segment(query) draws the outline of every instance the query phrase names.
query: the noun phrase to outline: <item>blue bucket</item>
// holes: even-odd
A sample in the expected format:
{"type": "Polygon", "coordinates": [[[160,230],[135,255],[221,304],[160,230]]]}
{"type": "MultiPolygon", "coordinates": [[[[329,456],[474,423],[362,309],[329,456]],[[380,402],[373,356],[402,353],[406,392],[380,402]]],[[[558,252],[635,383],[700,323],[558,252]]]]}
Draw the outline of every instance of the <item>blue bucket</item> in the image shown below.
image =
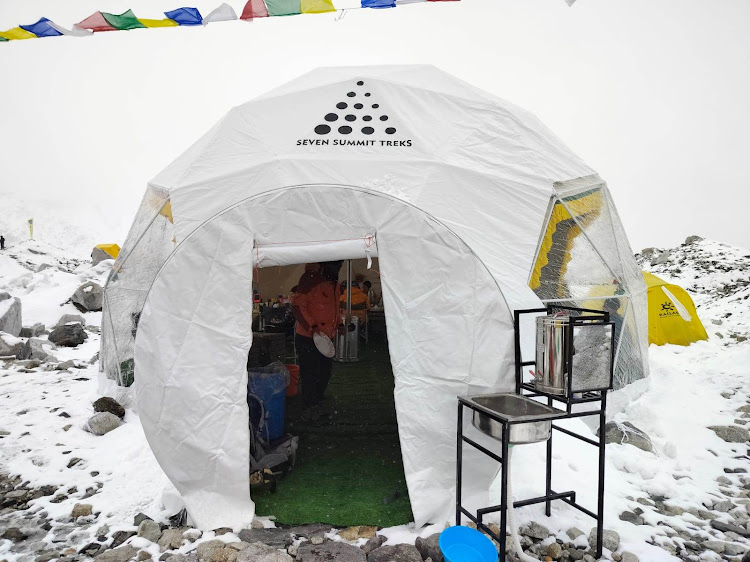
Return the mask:
{"type": "Polygon", "coordinates": [[[493,542],[486,536],[480,532],[469,527],[459,526],[453,526],[444,530],[439,537],[439,546],[444,556],[446,562],[498,562],[498,552],[493,542]]]}
{"type": "MultiPolygon", "coordinates": [[[[281,437],[285,434],[285,411],[286,401],[285,392],[289,382],[289,373],[281,363],[275,363],[264,368],[254,368],[248,371],[248,393],[256,396],[262,401],[265,412],[265,424],[267,431],[262,431],[262,436],[272,441],[281,437]]],[[[255,419],[258,415],[254,415],[254,404],[250,401],[251,419],[255,419]]]]}

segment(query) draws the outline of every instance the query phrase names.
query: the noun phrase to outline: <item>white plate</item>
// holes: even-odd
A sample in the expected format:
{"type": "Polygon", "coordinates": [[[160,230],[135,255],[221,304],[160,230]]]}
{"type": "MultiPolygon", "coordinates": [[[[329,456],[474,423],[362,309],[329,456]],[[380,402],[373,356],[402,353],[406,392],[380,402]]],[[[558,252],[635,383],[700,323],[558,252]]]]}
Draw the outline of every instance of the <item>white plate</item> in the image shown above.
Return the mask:
{"type": "Polygon", "coordinates": [[[332,358],[335,354],[335,347],[331,339],[321,332],[318,332],[313,335],[313,339],[316,346],[319,352],[323,355],[328,358],[332,358]]]}

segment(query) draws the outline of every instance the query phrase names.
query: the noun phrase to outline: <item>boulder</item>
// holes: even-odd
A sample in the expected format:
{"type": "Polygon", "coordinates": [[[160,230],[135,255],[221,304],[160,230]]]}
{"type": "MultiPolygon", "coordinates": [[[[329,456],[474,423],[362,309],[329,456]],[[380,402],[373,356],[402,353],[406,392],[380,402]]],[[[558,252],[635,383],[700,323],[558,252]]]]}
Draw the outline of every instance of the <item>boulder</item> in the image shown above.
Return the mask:
{"type": "Polygon", "coordinates": [[[619,519],[623,521],[629,522],[635,525],[644,525],[645,523],[644,519],[639,515],[633,512],[629,511],[624,511],[619,515],[619,519]]]}
{"type": "Polygon", "coordinates": [[[266,529],[244,529],[240,531],[238,535],[241,541],[249,543],[253,543],[260,542],[278,549],[286,548],[292,543],[294,538],[289,530],[278,528],[270,528],[266,529]]]}
{"type": "MultiPolygon", "coordinates": [[[[618,549],[620,542],[620,536],[616,531],[604,529],[602,543],[603,541],[603,547],[613,552],[618,549]]],[[[590,532],[588,538],[589,545],[592,549],[596,549],[597,535],[597,528],[593,527],[590,532]]]]}
{"type": "Polygon", "coordinates": [[[0,332],[0,356],[9,356],[18,357],[24,346],[24,342],[17,338],[8,334],[0,332]]]}
{"type": "Polygon", "coordinates": [[[660,251],[656,248],[652,247],[648,247],[641,250],[640,255],[645,259],[651,259],[660,251]]]}
{"type": "Polygon", "coordinates": [[[444,562],[444,558],[439,545],[439,539],[440,533],[436,533],[425,538],[418,537],[415,542],[416,547],[420,553],[423,559],[431,558],[435,562],[444,562]]]}
{"type": "Polygon", "coordinates": [[[632,445],[647,452],[653,452],[653,445],[648,435],[644,432],[629,422],[625,422],[621,424],[616,422],[608,422],[605,426],[605,443],[615,443],[632,445]]]}
{"type": "Polygon", "coordinates": [[[76,503],[73,507],[71,514],[72,519],[76,519],[79,517],[86,517],[92,515],[92,510],[93,508],[91,504],[82,504],[76,503]]]}
{"type": "Polygon", "coordinates": [[[697,235],[692,235],[687,237],[685,241],[685,245],[691,245],[695,243],[703,240],[703,238],[697,235]]]}
{"type": "Polygon", "coordinates": [[[407,544],[399,544],[395,545],[383,546],[371,552],[367,557],[367,562],[422,562],[422,558],[419,552],[415,546],[407,544]]]}
{"type": "MultiPolygon", "coordinates": [[[[367,558],[362,550],[352,545],[342,542],[330,541],[319,545],[315,545],[308,543],[301,545],[298,550],[297,558],[297,562],[328,562],[334,560],[337,562],[367,562],[367,558]]],[[[249,561],[253,559],[246,559],[242,562],[249,561]]]]}
{"type": "Polygon", "coordinates": [[[121,545],[131,537],[136,535],[136,531],[127,531],[121,530],[119,531],[115,531],[112,536],[112,542],[109,548],[115,548],[121,545]]]}
{"type": "Polygon", "coordinates": [[[63,314],[57,322],[56,327],[63,326],[70,323],[78,323],[85,327],[86,321],[84,317],[80,315],[76,314],[63,314]]]}
{"type": "Polygon", "coordinates": [[[31,338],[25,342],[17,354],[16,357],[21,360],[51,361],[56,359],[49,353],[54,350],[55,346],[51,341],[35,338],[31,338]]]}
{"type": "Polygon", "coordinates": [[[50,341],[57,345],[67,347],[75,347],[83,343],[88,337],[80,323],[69,323],[62,326],[58,326],[50,333],[49,338],[50,341]]]}
{"type": "MultiPolygon", "coordinates": [[[[383,535],[379,535],[369,540],[361,548],[364,553],[368,555],[373,551],[381,547],[387,539],[383,535]]],[[[418,542],[421,539],[417,538],[418,542]]]]}
{"type": "Polygon", "coordinates": [[[238,550],[229,546],[225,546],[214,551],[209,558],[207,562],[235,562],[237,558],[238,554],[238,550]]]}
{"type": "Polygon", "coordinates": [[[86,312],[101,311],[102,309],[104,292],[102,287],[98,284],[92,281],[88,281],[80,286],[76,290],[72,297],[73,304],[82,312],[86,312]]]}
{"type": "Polygon", "coordinates": [[[519,534],[525,535],[534,539],[542,540],[547,538],[550,534],[549,530],[544,526],[532,521],[527,524],[523,525],[519,528],[519,534]]]}
{"type": "Polygon", "coordinates": [[[20,299],[12,296],[6,292],[0,292],[0,332],[4,332],[13,336],[19,337],[22,327],[22,308],[20,299]]]}
{"type": "Polygon", "coordinates": [[[710,525],[715,529],[724,533],[729,532],[735,533],[743,537],[750,537],[750,530],[730,523],[723,523],[717,520],[711,520],[710,525]]]}
{"type": "Polygon", "coordinates": [[[196,549],[199,562],[209,562],[214,552],[224,548],[226,546],[226,542],[216,539],[199,543],[196,549]]]}
{"type": "Polygon", "coordinates": [[[127,562],[133,558],[138,554],[138,549],[130,545],[126,545],[115,549],[106,551],[100,554],[96,558],[96,562],[127,562]]]}
{"type": "Polygon", "coordinates": [[[546,556],[555,560],[559,559],[563,556],[563,551],[561,545],[556,542],[551,542],[553,543],[548,544],[545,550],[546,556]]]}
{"type": "Polygon", "coordinates": [[[144,519],[139,523],[137,534],[142,537],[152,542],[157,543],[162,533],[160,525],[151,519],[144,519]]]}
{"type": "Polygon", "coordinates": [[[574,526],[566,531],[566,533],[571,540],[575,540],[580,536],[584,535],[584,532],[574,526]]]}
{"type": "Polygon", "coordinates": [[[348,527],[339,531],[338,535],[345,540],[350,541],[355,541],[361,538],[368,539],[375,537],[377,532],[377,527],[371,526],[351,526],[353,527],[348,527]]]}
{"type": "MultiPolygon", "coordinates": [[[[259,542],[252,544],[248,547],[238,552],[237,557],[237,562],[293,562],[294,559],[288,554],[275,548],[259,542]]],[[[334,560],[332,557],[326,560],[334,560]]]]}
{"type": "Polygon", "coordinates": [[[121,420],[125,415],[125,408],[117,402],[114,398],[108,397],[102,397],[93,402],[93,407],[95,412],[108,412],[118,416],[121,420]]]}
{"type": "Polygon", "coordinates": [[[20,337],[27,338],[38,337],[44,334],[46,328],[44,324],[40,323],[36,323],[30,327],[23,327],[19,335],[20,337]]]}
{"type": "Polygon", "coordinates": [[[333,528],[331,525],[325,524],[309,524],[290,528],[288,531],[298,537],[304,538],[309,540],[313,538],[313,536],[323,536],[327,533],[331,532],[333,528]]]}
{"type": "Polygon", "coordinates": [[[107,412],[103,412],[93,415],[86,423],[84,429],[95,435],[101,436],[119,427],[122,423],[120,419],[114,414],[107,412]]]}
{"type": "Polygon", "coordinates": [[[732,443],[744,443],[750,440],[750,433],[746,428],[739,426],[709,426],[710,429],[719,437],[725,441],[732,443]]]}
{"type": "Polygon", "coordinates": [[[667,250],[660,253],[655,257],[651,260],[650,265],[652,266],[664,264],[668,262],[671,255],[671,251],[667,250]]]}
{"type": "Polygon", "coordinates": [[[638,556],[628,551],[623,551],[621,554],[621,562],[639,562],[639,560],[638,556]]]}
{"type": "Polygon", "coordinates": [[[196,552],[192,551],[187,554],[176,554],[167,556],[167,555],[162,555],[161,560],[166,556],[166,561],[167,562],[197,562],[198,560],[196,552]]]}
{"type": "Polygon", "coordinates": [[[17,527],[12,527],[5,529],[0,538],[9,540],[13,542],[22,542],[28,538],[27,534],[17,527]]]}
{"type": "MultiPolygon", "coordinates": [[[[162,552],[173,549],[179,548],[183,542],[183,538],[184,528],[172,528],[164,530],[158,541],[158,544],[162,552]]],[[[105,415],[105,413],[97,415],[105,415]]]]}

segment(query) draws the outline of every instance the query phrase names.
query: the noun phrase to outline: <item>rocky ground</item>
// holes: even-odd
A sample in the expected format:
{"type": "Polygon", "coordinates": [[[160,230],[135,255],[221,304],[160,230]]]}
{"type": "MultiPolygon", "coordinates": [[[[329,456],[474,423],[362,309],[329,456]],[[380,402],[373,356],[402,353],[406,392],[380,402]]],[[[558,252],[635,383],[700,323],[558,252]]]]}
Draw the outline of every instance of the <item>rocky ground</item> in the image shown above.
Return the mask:
{"type": "MultiPolygon", "coordinates": [[[[4,332],[0,342],[0,562],[80,561],[95,558],[99,562],[156,561],[186,562],[365,561],[369,562],[442,560],[436,541],[443,524],[424,529],[357,527],[335,529],[324,524],[278,529],[272,518],[257,518],[252,528],[235,533],[226,528],[203,532],[185,525],[176,510],[162,503],[162,491],[167,483],[145,442],[136,413],[99,393],[97,357],[101,316],[96,298],[109,266],[69,260],[53,248],[36,245],[15,249],[0,258],[0,306],[4,332]],[[21,319],[12,318],[15,299],[20,301],[21,319]]],[[[645,268],[690,290],[710,338],[686,348],[674,346],[650,347],[652,376],[640,394],[632,394],[613,415],[604,432],[608,444],[605,559],[625,562],[673,560],[730,560],[750,562],[750,533],[750,341],[750,252],[708,241],[696,241],[670,250],[650,249],[637,255],[645,268]]],[[[591,521],[562,505],[547,519],[534,507],[518,510],[523,548],[538,560],[594,560],[591,538],[591,521]]],[[[588,483],[592,476],[568,460],[568,474],[588,483]]],[[[532,446],[516,454],[518,462],[536,454],[532,446]]]]}

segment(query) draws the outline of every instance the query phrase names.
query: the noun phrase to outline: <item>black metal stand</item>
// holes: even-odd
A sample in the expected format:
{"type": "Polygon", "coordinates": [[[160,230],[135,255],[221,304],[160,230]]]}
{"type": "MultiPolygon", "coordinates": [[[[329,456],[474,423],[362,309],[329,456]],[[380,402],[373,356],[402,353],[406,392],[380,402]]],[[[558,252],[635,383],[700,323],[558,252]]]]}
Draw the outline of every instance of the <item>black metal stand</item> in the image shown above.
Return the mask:
{"type": "MultiPolygon", "coordinates": [[[[595,519],[597,523],[596,559],[602,556],[604,499],[605,447],[603,436],[595,440],[551,423],[552,431],[547,441],[546,460],[546,478],[545,495],[514,502],[512,506],[508,506],[507,489],[509,465],[505,462],[510,446],[510,432],[512,424],[528,422],[509,420],[465,397],[458,397],[457,428],[456,524],[461,525],[462,514],[474,522],[479,530],[483,531],[499,543],[499,561],[505,561],[507,517],[507,510],[544,502],[546,516],[551,516],[551,502],[559,499],[595,519]],[[552,487],[552,443],[555,429],[598,448],[598,492],[597,511],[593,512],[576,503],[576,491],[555,492],[552,487]],[[464,443],[468,444],[501,464],[501,504],[479,509],[474,515],[462,506],[462,464],[464,443]],[[502,425],[501,452],[499,456],[463,434],[464,408],[481,412],[502,425]],[[500,512],[499,537],[483,521],[485,515],[500,512]]],[[[611,388],[613,364],[610,369],[610,387],[581,393],[574,391],[571,385],[572,377],[568,376],[567,396],[537,391],[533,384],[523,382],[522,367],[536,364],[536,361],[522,362],[520,344],[519,322],[521,314],[550,313],[552,309],[564,309],[580,314],[596,314],[602,323],[611,324],[608,314],[597,311],[556,306],[547,308],[515,311],[516,393],[528,398],[544,398],[551,408],[556,401],[565,405],[565,409],[542,417],[535,417],[534,421],[558,420],[599,415],[600,433],[606,422],[606,409],[607,391],[611,388]],[[573,405],[600,402],[599,409],[573,413],[573,405]]],[[[569,342],[571,346],[575,322],[571,322],[569,342]]],[[[569,365],[572,370],[572,358],[569,365]]]]}

